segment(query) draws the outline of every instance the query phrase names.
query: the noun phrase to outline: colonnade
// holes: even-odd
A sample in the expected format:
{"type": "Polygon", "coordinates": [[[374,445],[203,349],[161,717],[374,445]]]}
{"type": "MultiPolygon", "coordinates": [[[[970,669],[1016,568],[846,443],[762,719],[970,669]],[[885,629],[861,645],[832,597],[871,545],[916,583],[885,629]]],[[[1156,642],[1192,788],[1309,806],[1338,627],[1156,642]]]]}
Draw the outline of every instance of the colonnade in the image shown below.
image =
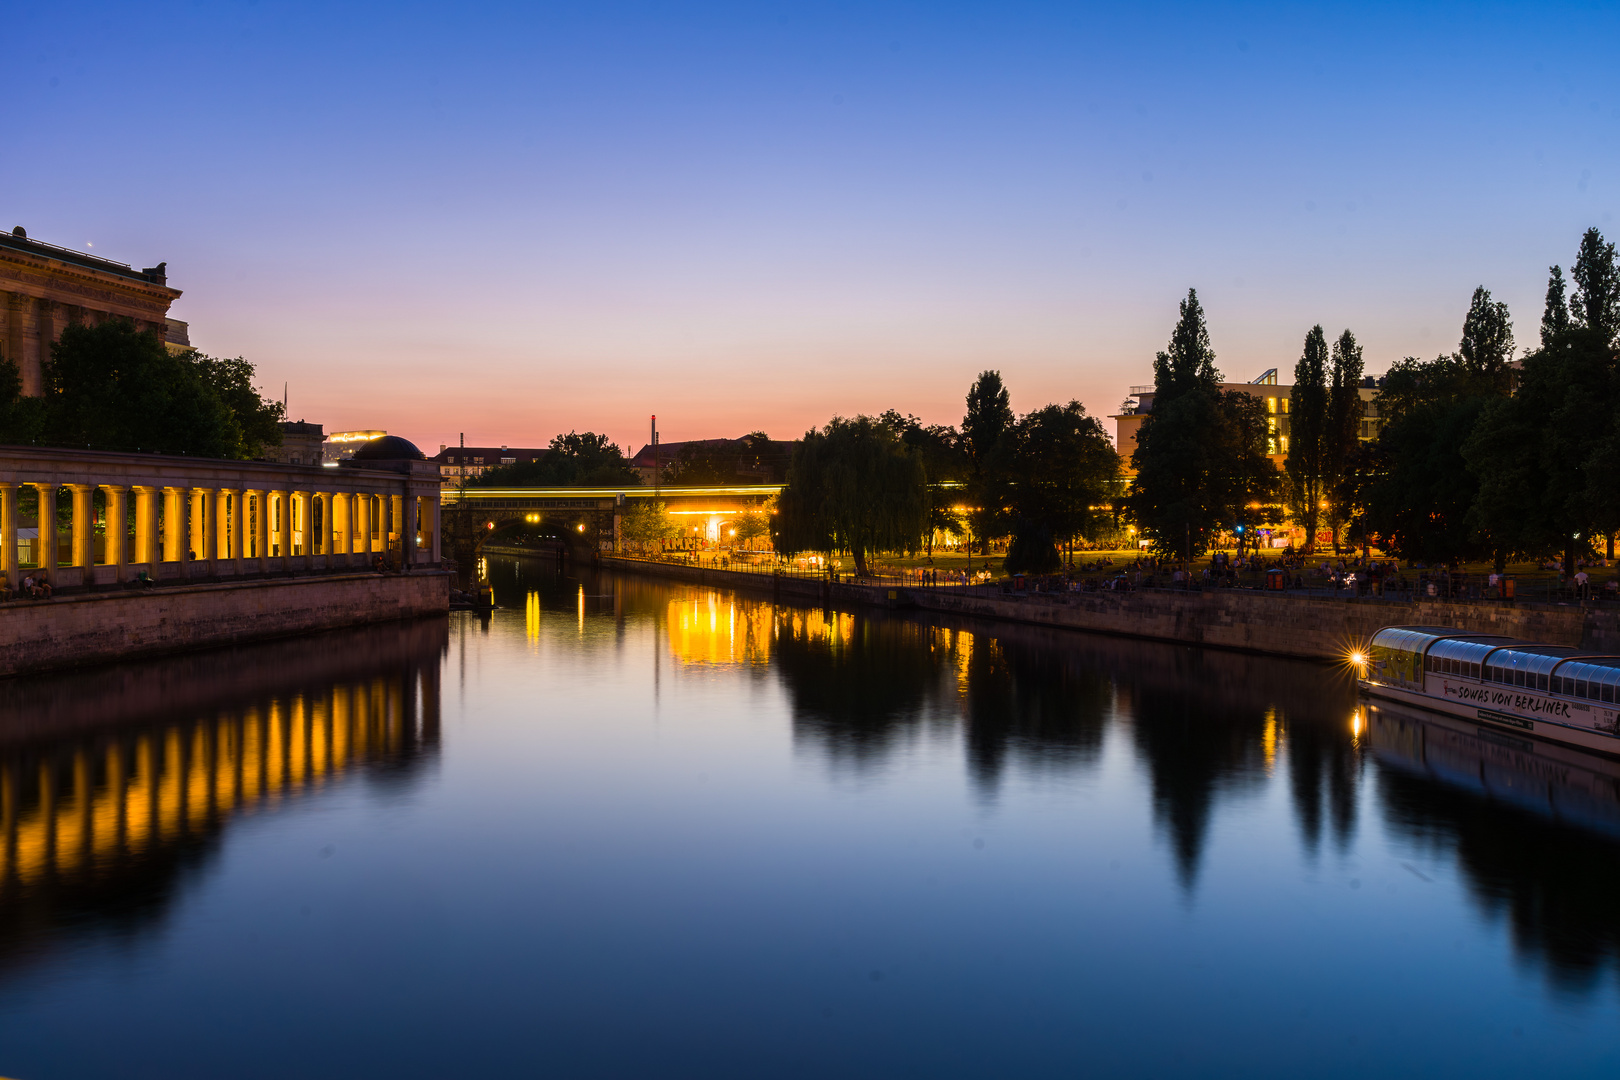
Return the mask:
{"type": "Polygon", "coordinates": [[[269,573],[371,568],[378,556],[398,570],[439,560],[437,478],[425,481],[381,470],[286,466],[267,463],[199,462],[153,456],[0,448],[0,570],[16,588],[21,570],[19,496],[25,487],[36,491],[38,533],[31,562],[56,586],[175,579],[231,577],[269,573]],[[65,491],[70,525],[67,552],[61,551],[56,527],[65,491]],[[102,511],[97,514],[96,492],[101,494],[102,511]]]}

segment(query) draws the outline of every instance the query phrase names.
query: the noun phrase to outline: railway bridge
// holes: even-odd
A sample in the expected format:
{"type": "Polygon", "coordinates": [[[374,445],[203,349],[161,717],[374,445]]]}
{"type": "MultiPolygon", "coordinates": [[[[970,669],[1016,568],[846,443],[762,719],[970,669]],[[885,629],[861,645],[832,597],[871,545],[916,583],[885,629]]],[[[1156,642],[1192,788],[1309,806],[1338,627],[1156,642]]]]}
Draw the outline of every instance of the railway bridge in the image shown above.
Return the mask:
{"type": "Polygon", "coordinates": [[[619,551],[621,519],[635,500],[659,499],[690,536],[714,541],[720,539],[722,527],[739,516],[760,507],[783,488],[779,483],[735,486],[589,487],[446,488],[441,495],[441,520],[464,541],[474,535],[493,536],[515,524],[550,525],[591,550],[619,551]]]}

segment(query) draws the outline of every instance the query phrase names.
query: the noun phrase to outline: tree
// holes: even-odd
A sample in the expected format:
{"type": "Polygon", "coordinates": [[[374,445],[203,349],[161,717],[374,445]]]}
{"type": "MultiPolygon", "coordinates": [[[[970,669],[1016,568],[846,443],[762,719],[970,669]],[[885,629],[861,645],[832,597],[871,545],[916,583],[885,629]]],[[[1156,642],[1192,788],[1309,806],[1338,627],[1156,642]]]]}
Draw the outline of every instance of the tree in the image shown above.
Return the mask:
{"type": "Polygon", "coordinates": [[[1098,518],[1094,508],[1111,497],[1119,472],[1119,457],[1101,424],[1076,400],[1064,406],[1050,405],[1025,415],[1007,434],[992,461],[993,481],[1002,488],[997,501],[1009,507],[1013,517],[1013,540],[1008,549],[1007,568],[1013,571],[1048,572],[1061,564],[1057,545],[1094,533],[1098,518]]]}
{"type": "Polygon", "coordinates": [[[1442,356],[1428,363],[1409,357],[1397,362],[1382,379],[1378,401],[1384,421],[1376,447],[1382,469],[1366,486],[1366,528],[1380,536],[1385,548],[1403,558],[1431,563],[1448,563],[1485,554],[1490,548],[1479,541],[1469,516],[1478,491],[1478,479],[1460,451],[1494,392],[1492,384],[1480,382],[1456,357],[1442,356]]]}
{"type": "Polygon", "coordinates": [[[1505,394],[1508,390],[1508,365],[1513,360],[1514,340],[1510,315],[1506,303],[1492,301],[1490,292],[1482,286],[1476,288],[1465,320],[1458,353],[1466,369],[1485,383],[1494,387],[1497,394],[1505,394]]]}
{"type": "Polygon", "coordinates": [[[130,320],[116,319],[93,326],[73,324],[66,327],[43,368],[43,393],[37,405],[15,399],[0,418],[0,437],[8,441],[125,452],[151,452],[233,459],[251,458],[280,441],[281,405],[261,398],[252,385],[254,369],[245,359],[221,360],[190,351],[172,355],[156,332],[138,330],[130,320]]]}
{"type": "Polygon", "coordinates": [[[1620,269],[1617,265],[1615,244],[1606,242],[1596,227],[1587,230],[1583,235],[1571,274],[1574,290],[1571,306],[1572,324],[1594,332],[1604,345],[1613,345],[1620,336],[1620,269]]]}
{"type": "Polygon", "coordinates": [[[1293,519],[1302,524],[1306,533],[1306,550],[1313,550],[1317,529],[1317,522],[1327,481],[1326,455],[1329,425],[1329,390],[1327,382],[1328,347],[1319,323],[1307,333],[1302,354],[1295,367],[1294,382],[1290,397],[1289,442],[1285,470],[1293,519]]]}
{"type": "Polygon", "coordinates": [[[970,476],[970,470],[962,439],[956,428],[949,425],[926,425],[915,415],[902,415],[892,408],[881,415],[879,421],[894,430],[904,445],[916,451],[922,459],[928,483],[928,518],[924,534],[924,544],[928,557],[932,557],[934,535],[939,532],[960,532],[964,526],[954,507],[959,495],[946,484],[960,484],[970,476]]]}
{"type": "Polygon", "coordinates": [[[771,531],[771,512],[764,508],[758,508],[743,513],[734,524],[735,539],[741,544],[769,535],[771,531]]]}
{"type": "Polygon", "coordinates": [[[666,504],[661,500],[642,499],[628,500],[630,505],[620,520],[620,538],[643,547],[672,539],[681,529],[669,516],[666,504]]]}
{"type": "Polygon", "coordinates": [[[1550,267],[1544,311],[1541,324],[1541,343],[1543,347],[1550,345],[1554,339],[1570,330],[1570,316],[1566,296],[1566,287],[1561,268],[1556,265],[1550,267]]]}
{"type": "Polygon", "coordinates": [[[547,486],[581,486],[614,487],[641,486],[640,476],[630,465],[618,446],[610,442],[607,436],[589,432],[572,432],[552,438],[547,453],[533,461],[495,467],[468,481],[469,486],[482,487],[547,486]]]}
{"type": "Polygon", "coordinates": [[[1560,552],[1570,573],[1580,546],[1604,520],[1613,495],[1594,483],[1588,469],[1604,460],[1614,432],[1611,404],[1615,401],[1615,352],[1599,330],[1575,329],[1557,338],[1549,346],[1526,357],[1516,394],[1491,401],[1461,449],[1479,480],[1479,492],[1471,515],[1477,534],[1491,537],[1499,547],[1534,555],[1560,552]]]}
{"type": "MultiPolygon", "coordinates": [[[[1324,480],[1321,491],[1329,501],[1329,519],[1333,530],[1335,552],[1339,549],[1339,530],[1351,517],[1351,508],[1336,497],[1344,491],[1350,460],[1359,444],[1360,427],[1365,411],[1360,389],[1364,367],[1362,350],[1351,331],[1346,329],[1336,341],[1332,349],[1330,382],[1323,451],[1324,480]]],[[[1508,339],[1511,352],[1511,333],[1508,339]]]]}
{"type": "Polygon", "coordinates": [[[784,489],[778,497],[779,517],[778,549],[787,555],[806,550],[825,551],[847,548],[854,558],[857,574],[866,575],[868,555],[879,551],[912,549],[922,535],[927,518],[926,474],[919,454],[903,445],[890,426],[865,415],[849,419],[834,417],[821,431],[809,430],[793,452],[784,489]]]}
{"type": "Polygon", "coordinates": [[[1132,514],[1156,550],[1189,558],[1206,550],[1221,527],[1234,527],[1254,503],[1274,499],[1278,474],[1266,454],[1267,425],[1258,400],[1243,391],[1222,391],[1204,318],[1195,290],[1189,290],[1167,350],[1156,355],[1152,410],[1140,429],[1132,460],[1137,473],[1129,501],[1132,514]]]}
{"type": "Polygon", "coordinates": [[[980,538],[982,552],[987,554],[989,539],[1005,530],[1005,510],[995,502],[995,487],[987,470],[999,444],[1016,422],[1009,395],[997,371],[987,370],[981,373],[967,395],[965,415],[961,426],[960,445],[966,460],[966,480],[967,492],[975,508],[969,515],[974,533],[980,538]]]}

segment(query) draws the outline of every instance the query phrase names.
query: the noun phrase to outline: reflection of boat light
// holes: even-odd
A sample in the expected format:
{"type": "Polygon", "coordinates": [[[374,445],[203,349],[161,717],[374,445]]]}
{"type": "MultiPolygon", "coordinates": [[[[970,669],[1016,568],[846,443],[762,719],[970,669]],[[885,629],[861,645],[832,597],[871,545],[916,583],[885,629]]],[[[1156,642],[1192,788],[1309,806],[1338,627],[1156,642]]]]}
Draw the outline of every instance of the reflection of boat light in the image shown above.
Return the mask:
{"type": "Polygon", "coordinates": [[[1444,627],[1398,626],[1382,628],[1374,635],[1357,684],[1370,695],[1507,731],[1611,754],[1620,753],[1620,657],[1585,654],[1573,648],[1532,643],[1494,635],[1471,634],[1444,627]]]}
{"type": "Polygon", "coordinates": [[[1382,765],[1417,775],[1566,824],[1620,838],[1620,761],[1547,742],[1519,737],[1456,718],[1394,704],[1381,703],[1367,707],[1368,734],[1372,752],[1382,765]]]}

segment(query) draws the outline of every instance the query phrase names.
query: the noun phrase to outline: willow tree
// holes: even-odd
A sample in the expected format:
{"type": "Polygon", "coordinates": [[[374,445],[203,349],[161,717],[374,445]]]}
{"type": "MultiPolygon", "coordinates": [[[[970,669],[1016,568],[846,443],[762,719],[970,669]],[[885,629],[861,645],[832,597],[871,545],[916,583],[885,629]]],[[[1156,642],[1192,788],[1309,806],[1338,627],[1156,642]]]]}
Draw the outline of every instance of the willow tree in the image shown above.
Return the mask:
{"type": "Polygon", "coordinates": [[[926,528],[928,507],[925,471],[919,453],[904,445],[891,427],[866,415],[850,419],[835,417],[822,429],[809,431],[794,449],[785,486],[778,498],[779,517],[778,550],[790,555],[804,550],[849,550],[858,574],[866,575],[869,553],[915,549],[926,528]]]}

